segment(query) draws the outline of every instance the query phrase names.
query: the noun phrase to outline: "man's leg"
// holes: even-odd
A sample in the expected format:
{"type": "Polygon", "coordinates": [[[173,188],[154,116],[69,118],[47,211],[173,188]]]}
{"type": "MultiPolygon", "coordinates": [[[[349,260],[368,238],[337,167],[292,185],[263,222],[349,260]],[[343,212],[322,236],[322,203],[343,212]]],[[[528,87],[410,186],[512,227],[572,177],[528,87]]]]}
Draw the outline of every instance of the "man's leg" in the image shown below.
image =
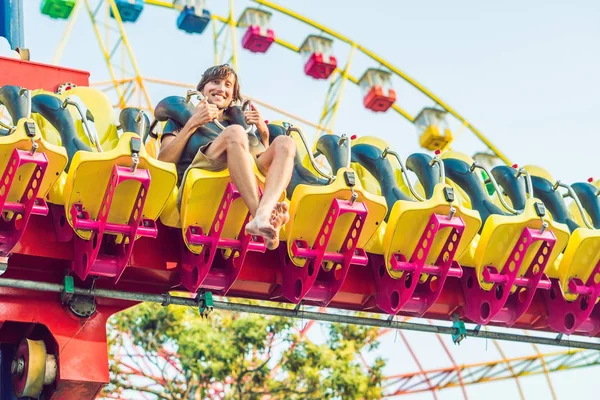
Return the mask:
{"type": "Polygon", "coordinates": [[[242,127],[238,125],[233,125],[226,128],[211,144],[206,151],[206,156],[210,158],[217,159],[226,160],[227,164],[232,180],[253,217],[256,215],[260,200],[257,181],[254,175],[254,162],[250,156],[248,145],[248,139],[247,135],[242,127]]]}
{"type": "MultiPolygon", "coordinates": [[[[268,222],[275,228],[277,236],[282,225],[286,223],[289,218],[286,205],[279,204],[277,203],[280,196],[285,190],[290,181],[293,169],[293,160],[296,148],[293,139],[285,136],[281,136],[276,138],[266,151],[258,158],[257,162],[260,170],[266,172],[265,188],[254,219],[246,226],[246,230],[252,234],[255,230],[257,226],[261,226],[268,222]]],[[[273,237],[271,242],[266,244],[271,248],[276,248],[278,244],[278,237],[273,237]]]]}

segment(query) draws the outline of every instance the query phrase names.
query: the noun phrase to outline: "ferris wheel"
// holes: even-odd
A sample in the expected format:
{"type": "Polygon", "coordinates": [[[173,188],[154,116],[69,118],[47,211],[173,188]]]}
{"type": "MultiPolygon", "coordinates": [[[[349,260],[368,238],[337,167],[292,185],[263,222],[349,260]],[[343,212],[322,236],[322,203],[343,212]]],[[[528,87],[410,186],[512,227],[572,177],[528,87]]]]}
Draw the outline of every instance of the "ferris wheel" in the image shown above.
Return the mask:
{"type": "MultiPolygon", "coordinates": [[[[88,17],[105,63],[110,77],[110,81],[98,82],[94,85],[112,94],[117,109],[132,105],[152,111],[156,103],[151,94],[150,85],[162,85],[176,92],[195,87],[195,83],[167,81],[172,74],[162,77],[148,77],[136,57],[138,47],[143,45],[130,39],[127,33],[129,26],[140,22],[150,10],[164,12],[164,19],[172,19],[174,26],[170,35],[212,35],[214,63],[230,63],[236,68],[245,68],[239,62],[239,52],[247,51],[268,59],[274,48],[279,47],[298,59],[298,70],[288,72],[297,79],[310,79],[322,81],[327,87],[320,114],[311,118],[300,117],[254,97],[254,101],[287,118],[315,129],[317,137],[326,133],[336,132],[335,124],[341,102],[357,102],[374,113],[390,113],[415,127],[419,146],[429,151],[444,150],[451,147],[454,135],[449,126],[454,125],[471,132],[480,139],[487,154],[482,155],[492,165],[500,160],[510,165],[508,158],[465,118],[431,91],[401,70],[356,42],[315,21],[269,1],[255,0],[253,4],[238,12],[239,5],[230,0],[227,13],[211,12],[211,1],[105,0],[94,1],[54,0],[43,0],[40,7],[43,14],[55,19],[66,19],[64,35],[57,48],[55,62],[68,50],[69,37],[73,35],[76,20],[88,17]],[[429,99],[415,116],[406,110],[395,87],[400,80],[429,99]],[[299,22],[305,26],[306,36],[301,42],[291,42],[280,36],[278,28],[288,20],[299,22]],[[353,59],[359,54],[370,60],[371,66],[355,75],[351,68],[353,59]],[[356,85],[360,88],[361,98],[348,98],[344,89],[348,85],[356,85]],[[335,56],[342,45],[348,48],[346,57],[335,56]],[[104,35],[103,29],[110,30],[111,35],[104,35]],[[131,75],[124,75],[122,71],[132,71],[131,75]]],[[[409,340],[410,335],[400,334],[401,340],[417,368],[415,372],[403,374],[390,374],[389,396],[429,391],[434,395],[445,388],[461,387],[461,397],[468,398],[467,385],[487,381],[512,379],[521,397],[527,396],[521,386],[522,376],[534,374],[544,375],[550,395],[556,398],[550,373],[559,370],[599,364],[600,360],[580,352],[569,352],[545,354],[534,345],[525,356],[509,357],[498,342],[493,343],[500,357],[480,363],[456,363],[454,351],[450,351],[442,340],[440,346],[446,363],[443,367],[429,368],[420,363],[419,349],[414,349],[409,340]]],[[[381,333],[382,337],[398,334],[393,330],[384,329],[381,333]]]]}

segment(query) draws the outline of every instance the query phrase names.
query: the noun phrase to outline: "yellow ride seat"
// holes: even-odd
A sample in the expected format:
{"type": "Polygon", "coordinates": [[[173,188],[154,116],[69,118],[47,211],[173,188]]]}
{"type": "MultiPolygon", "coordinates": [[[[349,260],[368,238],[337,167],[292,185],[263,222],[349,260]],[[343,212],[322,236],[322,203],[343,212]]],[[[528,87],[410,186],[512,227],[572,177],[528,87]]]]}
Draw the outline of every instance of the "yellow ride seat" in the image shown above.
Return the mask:
{"type": "MultiPolygon", "coordinates": [[[[48,161],[45,174],[39,186],[38,196],[42,198],[46,196],[50,189],[56,182],[60,174],[65,168],[67,161],[66,151],[60,146],[48,142],[42,137],[41,130],[37,125],[33,119],[27,119],[23,118],[17,123],[15,132],[8,136],[0,137],[0,167],[5,171],[14,149],[25,151],[29,151],[32,147],[32,139],[36,143],[38,147],[35,153],[40,154],[44,154],[48,161]],[[25,125],[27,122],[34,123],[35,136],[31,138],[26,133],[25,125]]],[[[29,181],[26,177],[34,171],[34,164],[25,164],[17,170],[17,175],[11,186],[8,194],[7,201],[17,201],[23,193],[29,181]]],[[[0,187],[0,197],[3,191],[0,187]]]]}
{"type": "MultiPolygon", "coordinates": [[[[574,202],[570,208],[565,207],[561,193],[557,193],[549,200],[554,200],[556,204],[547,206],[551,211],[557,209],[561,206],[562,211],[569,209],[568,214],[562,217],[577,222],[579,226],[573,228],[567,245],[564,251],[547,270],[547,276],[560,280],[560,285],[563,296],[567,301],[576,301],[579,295],[569,290],[569,284],[573,279],[578,280],[580,284],[585,284],[597,268],[600,258],[600,230],[588,228],[584,221],[581,213],[574,202]]],[[[539,166],[525,166],[536,184],[544,183],[548,187],[552,187],[556,181],[549,172],[539,166]]],[[[597,284],[600,282],[600,272],[593,277],[597,284]]],[[[590,221],[589,214],[583,209],[588,221],[590,221]]]]}
{"type": "MultiPolygon", "coordinates": [[[[301,267],[306,264],[307,259],[294,256],[294,247],[297,240],[303,240],[311,249],[319,241],[324,240],[323,236],[317,237],[321,228],[331,217],[329,212],[334,199],[351,200],[352,190],[346,183],[344,173],[354,173],[350,168],[341,168],[336,175],[336,179],[329,185],[325,186],[301,185],[297,186],[290,201],[290,221],[282,228],[281,238],[287,242],[288,256],[295,265],[301,267]]],[[[360,180],[355,180],[354,192],[357,194],[356,203],[363,203],[368,211],[360,236],[352,238],[350,245],[354,242],[358,248],[363,248],[368,240],[382,222],[387,211],[387,205],[382,197],[370,193],[363,189],[360,180]]],[[[354,221],[354,214],[348,213],[340,216],[332,227],[331,236],[326,248],[326,252],[343,252],[342,245],[348,232],[355,230],[354,221]]],[[[326,270],[332,269],[333,263],[327,263],[326,270]]]]}
{"type": "MultiPolygon", "coordinates": [[[[203,250],[203,245],[194,245],[189,243],[187,233],[190,227],[199,227],[204,234],[208,233],[219,209],[220,204],[226,189],[231,180],[228,169],[216,172],[194,168],[188,171],[185,181],[180,188],[174,188],[171,192],[166,206],[160,217],[161,222],[167,226],[181,229],[183,238],[189,251],[197,255],[203,250]],[[177,203],[179,191],[182,191],[180,198],[180,207],[177,203]]],[[[236,238],[249,211],[241,197],[233,201],[223,223],[222,237],[236,238]]],[[[264,187],[265,178],[255,165],[254,172],[260,187],[264,187]]]]}
{"type": "MultiPolygon", "coordinates": [[[[102,153],[81,151],[77,152],[74,157],[64,186],[64,207],[68,222],[73,227],[71,211],[75,204],[80,204],[91,219],[97,219],[101,213],[105,214],[108,211],[107,222],[117,224],[127,224],[140,186],[138,182],[131,180],[126,180],[115,188],[110,210],[99,210],[115,166],[124,167],[132,167],[132,153],[131,146],[132,140],[140,140],[136,134],[127,132],[122,135],[114,149],[102,153]]],[[[174,165],[156,160],[148,156],[142,145],[139,152],[139,159],[138,170],[147,170],[150,176],[150,184],[146,197],[146,201],[142,210],[142,218],[156,220],[163,210],[176,184],[177,178],[174,165]]],[[[84,229],[74,229],[78,236],[88,241],[93,233],[84,229]]]]}
{"type": "MultiPolygon", "coordinates": [[[[540,264],[546,263],[547,266],[551,266],[566,246],[569,238],[569,231],[565,224],[558,223],[547,216],[543,217],[548,225],[546,229],[552,233],[556,240],[551,253],[543,253],[539,259],[533,260],[542,244],[539,240],[529,247],[523,256],[519,253],[513,260],[509,260],[514,247],[523,248],[519,242],[522,232],[527,228],[540,231],[543,223],[535,208],[543,202],[536,198],[529,198],[522,213],[514,215],[500,209],[495,210],[492,202],[485,193],[485,198],[480,200],[484,203],[473,204],[471,199],[472,207],[478,210],[483,221],[483,228],[480,233],[479,240],[475,240],[470,249],[463,254],[459,261],[462,265],[474,267],[481,287],[488,292],[494,287],[494,283],[488,282],[484,279],[483,273],[486,266],[492,266],[497,269],[498,273],[502,273],[506,265],[510,272],[514,272],[514,265],[522,258],[520,269],[517,273],[517,277],[523,277],[531,266],[535,275],[539,270],[540,264]]],[[[455,152],[446,152],[441,157],[445,162],[447,180],[452,181],[454,176],[459,177],[459,173],[453,175],[452,165],[465,169],[464,175],[473,161],[469,156],[455,152]],[[454,161],[447,164],[450,159],[454,161]]],[[[480,175],[473,172],[473,185],[480,185],[480,191],[486,193],[480,175]]],[[[454,186],[460,187],[457,182],[453,182],[454,186]]],[[[469,198],[464,188],[463,194],[469,198]]],[[[514,285],[511,290],[515,290],[514,285]]]]}
{"type": "Polygon", "coordinates": [[[29,217],[33,214],[44,215],[48,214],[48,208],[43,199],[47,194],[67,164],[67,157],[66,152],[63,148],[47,142],[42,138],[40,131],[33,119],[21,118],[17,123],[15,131],[11,135],[0,137],[0,166],[2,173],[2,180],[0,184],[0,211],[5,222],[14,222],[10,224],[4,224],[1,233],[0,252],[1,256],[7,256],[18,242],[26,228],[29,217]]]}

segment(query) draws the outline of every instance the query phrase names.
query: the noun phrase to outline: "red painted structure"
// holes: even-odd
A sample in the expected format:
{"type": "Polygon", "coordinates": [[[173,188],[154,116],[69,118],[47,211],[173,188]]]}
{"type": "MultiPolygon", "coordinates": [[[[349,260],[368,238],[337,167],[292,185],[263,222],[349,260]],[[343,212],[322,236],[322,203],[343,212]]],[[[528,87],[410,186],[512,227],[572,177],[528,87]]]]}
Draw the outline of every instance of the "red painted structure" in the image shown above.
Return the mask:
{"type": "MultiPolygon", "coordinates": [[[[291,265],[284,242],[277,251],[247,251],[243,261],[232,265],[219,251],[212,253],[213,261],[205,267],[207,279],[200,284],[200,288],[231,297],[235,297],[297,303],[301,300],[307,305],[324,305],[335,308],[422,317],[450,323],[455,312],[467,321],[519,328],[600,336],[600,307],[594,307],[600,291],[600,286],[593,281],[573,283],[573,288],[587,299],[566,305],[562,303],[555,309],[549,306],[562,297],[556,281],[542,280],[543,270],[522,278],[488,269],[484,275],[496,285],[494,290],[482,294],[470,268],[458,265],[451,250],[457,248],[464,226],[460,218],[446,219],[432,214],[430,234],[435,235],[443,226],[453,229],[457,237],[446,243],[448,257],[439,259],[436,265],[425,265],[423,256],[394,254],[393,269],[403,271],[403,279],[383,279],[387,274],[383,258],[351,246],[344,246],[348,251],[337,253],[325,252],[326,244],[309,248],[307,243],[295,242],[294,253],[308,260],[304,269],[291,265]],[[503,285],[526,287],[526,294],[497,291],[503,285]],[[323,259],[339,263],[340,267],[326,271],[321,267],[323,259]],[[416,278],[422,273],[437,277],[423,282],[416,278]],[[490,302],[490,312],[483,316],[484,301],[490,302]],[[469,307],[465,307],[465,298],[470,298],[469,307]]],[[[12,249],[7,269],[2,277],[60,284],[74,267],[77,272],[75,286],[152,293],[164,293],[170,290],[185,290],[182,280],[183,263],[181,230],[167,227],[159,223],[137,233],[140,237],[135,243],[128,263],[119,263],[123,268],[113,274],[76,266],[78,246],[64,234],[59,222],[64,214],[63,207],[50,205],[48,215],[32,214],[21,238],[12,249]]],[[[109,316],[136,303],[97,298],[97,312],[88,318],[78,318],[63,304],[57,294],[26,290],[0,288],[0,343],[17,344],[25,337],[44,341],[49,352],[58,358],[58,376],[55,383],[45,388],[47,399],[93,399],[108,380],[108,362],[105,323],[109,316]]],[[[87,84],[88,73],[20,61],[1,59],[0,66],[17,80],[8,82],[3,74],[1,84],[18,84],[31,88],[54,89],[66,81],[87,84]],[[29,70],[27,76],[13,70],[19,68],[29,70]]],[[[358,231],[368,211],[361,203],[347,204],[336,201],[331,213],[353,213],[356,217],[352,230],[358,231]]],[[[94,229],[100,229],[101,222],[84,220],[77,223],[93,224],[94,229]]],[[[419,244],[425,251],[429,250],[423,236],[419,244]]],[[[550,245],[553,237],[537,237],[550,245]]],[[[123,232],[126,227],[105,227],[123,232]]],[[[331,232],[323,223],[322,232],[331,232]]],[[[247,242],[234,245],[249,247],[247,242]]],[[[198,286],[193,282],[188,287],[193,289],[198,286]]],[[[522,235],[534,235],[527,230],[522,235]]]]}

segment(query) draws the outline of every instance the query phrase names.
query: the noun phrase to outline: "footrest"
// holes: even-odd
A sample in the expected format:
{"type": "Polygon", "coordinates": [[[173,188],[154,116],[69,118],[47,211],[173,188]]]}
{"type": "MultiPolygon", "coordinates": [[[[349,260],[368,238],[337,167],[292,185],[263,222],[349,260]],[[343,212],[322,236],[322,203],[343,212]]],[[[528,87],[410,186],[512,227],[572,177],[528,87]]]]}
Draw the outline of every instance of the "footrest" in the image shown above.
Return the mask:
{"type": "Polygon", "coordinates": [[[465,222],[459,217],[449,217],[444,215],[432,214],[409,260],[402,253],[392,253],[390,261],[391,270],[403,272],[399,278],[392,277],[383,262],[372,262],[373,274],[376,286],[375,300],[378,307],[388,314],[395,315],[401,310],[406,313],[417,316],[423,315],[435,302],[439,296],[447,278],[452,277],[460,278],[463,270],[454,258],[465,229],[465,222]],[[451,229],[435,263],[431,265],[425,264],[437,235],[444,228],[451,229]]]}
{"type": "Polygon", "coordinates": [[[85,209],[85,204],[74,203],[69,211],[74,229],[92,232],[91,238],[87,240],[75,235],[74,240],[74,259],[72,269],[83,281],[88,275],[109,277],[113,278],[116,284],[129,262],[135,239],[140,236],[156,237],[158,232],[153,220],[142,218],[142,213],[149,189],[151,179],[149,171],[145,169],[137,169],[133,172],[130,167],[119,166],[115,165],[113,169],[101,202],[97,219],[92,219],[85,209]],[[113,199],[118,186],[124,182],[131,182],[131,181],[140,183],[126,224],[120,224],[108,222],[113,199]]]}
{"type": "Polygon", "coordinates": [[[256,238],[245,234],[245,227],[251,217],[249,211],[236,238],[221,238],[231,205],[240,195],[234,184],[229,182],[226,187],[220,203],[208,233],[204,234],[201,227],[193,225],[188,227],[185,234],[188,245],[201,245],[202,249],[198,254],[192,253],[183,242],[182,244],[181,265],[181,283],[189,291],[195,293],[201,286],[222,295],[226,293],[237,278],[246,256],[249,251],[266,252],[266,245],[262,237],[256,238]],[[219,249],[229,249],[233,251],[226,260],[224,268],[213,268],[213,262],[219,249]]]}
{"type": "Polygon", "coordinates": [[[468,268],[464,270],[465,275],[461,281],[465,298],[465,316],[474,322],[483,325],[492,321],[510,326],[527,310],[537,289],[550,289],[550,282],[546,279],[542,280],[551,254],[556,242],[556,238],[553,232],[548,230],[541,233],[538,229],[524,228],[505,263],[503,269],[493,265],[486,265],[482,271],[481,281],[479,281],[475,268],[468,268]],[[539,248],[531,258],[528,266],[524,264],[528,251],[534,244],[539,244],[539,248]],[[491,285],[491,290],[486,290],[481,287],[485,285],[491,285]]]}
{"type": "Polygon", "coordinates": [[[0,211],[2,211],[2,218],[0,218],[0,256],[7,256],[18,242],[24,233],[31,215],[48,215],[48,207],[44,199],[37,197],[48,165],[48,159],[44,153],[34,153],[14,148],[4,169],[0,182],[0,211]],[[12,193],[11,190],[19,168],[28,164],[32,166],[29,178],[22,193],[12,193]]]}
{"type": "Polygon", "coordinates": [[[312,247],[305,240],[295,239],[292,245],[292,257],[306,260],[305,266],[300,267],[295,265],[287,256],[287,250],[281,250],[285,252],[283,267],[282,295],[288,300],[296,304],[303,300],[307,300],[323,306],[327,306],[340,289],[346,277],[350,265],[368,265],[368,259],[364,250],[356,247],[368,213],[366,205],[360,202],[350,203],[352,202],[334,198],[312,247]],[[336,222],[343,214],[354,214],[354,218],[339,249],[327,249],[334,231],[336,222]],[[329,268],[322,268],[324,262],[330,264],[329,268]]]}
{"type": "Polygon", "coordinates": [[[593,315],[599,313],[592,313],[600,295],[600,262],[598,262],[586,282],[574,277],[569,280],[567,288],[561,288],[560,280],[552,279],[552,286],[550,290],[546,292],[544,297],[547,305],[548,317],[547,321],[549,326],[554,330],[561,333],[569,335],[575,333],[594,336],[600,331],[600,315],[593,315]],[[567,293],[578,295],[576,299],[572,301],[567,300],[563,295],[563,291],[567,291],[567,293]]]}

